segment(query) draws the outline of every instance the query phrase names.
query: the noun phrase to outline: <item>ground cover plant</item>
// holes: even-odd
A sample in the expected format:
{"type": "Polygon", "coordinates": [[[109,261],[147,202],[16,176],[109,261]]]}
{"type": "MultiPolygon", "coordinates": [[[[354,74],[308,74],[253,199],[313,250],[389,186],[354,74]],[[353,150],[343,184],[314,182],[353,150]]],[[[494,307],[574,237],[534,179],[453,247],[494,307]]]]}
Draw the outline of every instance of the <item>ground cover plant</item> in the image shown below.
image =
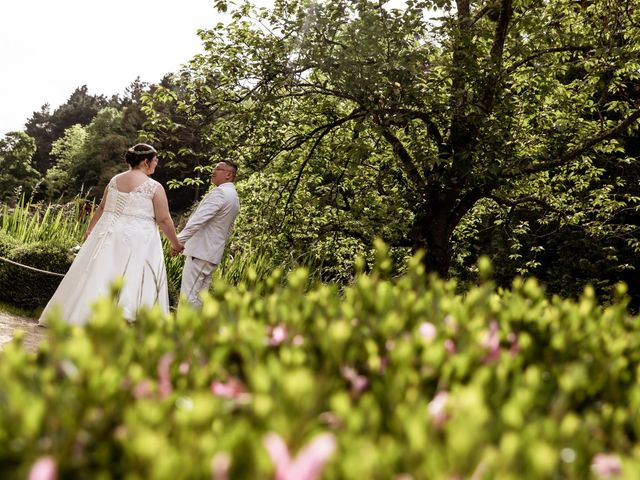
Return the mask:
{"type": "MultiPolygon", "coordinates": [[[[612,305],[600,306],[589,288],[576,300],[548,298],[534,279],[516,279],[510,289],[500,290],[487,280],[460,296],[454,282],[427,276],[418,256],[411,259],[406,275],[388,279],[389,260],[380,247],[375,269],[366,275],[362,262],[355,283],[344,288],[310,281],[309,271],[295,270],[284,279],[278,269],[266,280],[229,286],[218,279],[201,312],[183,308],[166,318],[157,311],[143,312],[129,328],[110,299],[100,301],[88,326],[82,329],[52,320],[48,339],[35,354],[21,349],[19,336],[0,353],[0,469],[7,478],[24,478],[32,468],[56,469],[60,478],[378,478],[382,479],[527,478],[636,478],[640,471],[637,412],[640,406],[638,317],[629,314],[622,284],[612,305]]],[[[484,263],[479,269],[486,280],[489,267],[484,263]]]]}

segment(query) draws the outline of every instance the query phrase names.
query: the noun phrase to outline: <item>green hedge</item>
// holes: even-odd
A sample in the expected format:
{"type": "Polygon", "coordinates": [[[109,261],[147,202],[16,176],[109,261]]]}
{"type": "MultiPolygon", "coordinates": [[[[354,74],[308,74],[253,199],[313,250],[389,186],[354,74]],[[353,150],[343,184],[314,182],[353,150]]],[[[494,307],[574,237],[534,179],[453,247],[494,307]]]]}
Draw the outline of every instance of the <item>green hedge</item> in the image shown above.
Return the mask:
{"type": "MultiPolygon", "coordinates": [[[[60,282],[62,277],[37,272],[2,261],[0,261],[0,300],[25,309],[33,309],[44,306],[52,296],[60,282]]],[[[19,244],[13,239],[0,231],[0,255],[15,262],[49,272],[66,273],[72,261],[67,246],[63,246],[41,241],[25,244],[19,244]]]]}
{"type": "Polygon", "coordinates": [[[0,256],[7,258],[11,249],[15,247],[19,243],[15,239],[0,229],[0,256]]]}
{"type": "Polygon", "coordinates": [[[494,479],[603,478],[604,469],[621,472],[622,478],[640,478],[640,334],[640,318],[628,314],[622,285],[614,305],[599,306],[590,288],[576,301],[547,298],[535,280],[516,280],[510,290],[498,290],[489,281],[459,296],[455,283],[427,277],[418,259],[412,259],[406,276],[389,281],[383,272],[389,263],[382,259],[376,272],[360,276],[342,292],[321,283],[309,288],[305,270],[292,272],[283,287],[278,273],[249,289],[243,282],[231,289],[218,282],[199,314],[184,306],[167,319],[157,311],[143,312],[129,328],[110,299],[101,300],[88,327],[77,328],[52,320],[48,339],[35,354],[24,351],[18,338],[0,353],[0,469],[7,478],[25,478],[37,459],[53,459],[59,478],[126,478],[135,479],[220,478],[227,469],[231,479],[312,478],[290,472],[322,454],[330,456],[322,477],[330,479],[494,479]],[[292,467],[282,460],[287,448],[297,460],[292,467]]]}

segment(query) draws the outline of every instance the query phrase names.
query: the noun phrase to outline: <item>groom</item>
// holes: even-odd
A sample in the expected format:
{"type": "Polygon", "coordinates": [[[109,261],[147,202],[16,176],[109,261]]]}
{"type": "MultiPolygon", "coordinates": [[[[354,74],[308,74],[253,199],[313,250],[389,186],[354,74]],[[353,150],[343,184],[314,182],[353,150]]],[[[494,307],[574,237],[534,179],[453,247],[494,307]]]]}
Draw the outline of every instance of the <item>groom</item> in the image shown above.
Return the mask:
{"type": "MultiPolygon", "coordinates": [[[[184,247],[183,253],[186,258],[182,275],[181,292],[192,306],[199,308],[203,305],[199,295],[201,291],[208,291],[211,283],[211,275],[220,262],[227,242],[230,236],[234,222],[240,208],[239,200],[233,183],[237,173],[237,166],[235,162],[226,159],[219,162],[212,171],[211,181],[216,187],[203,198],[183,229],[178,235],[178,239],[184,247]]],[[[172,249],[172,255],[177,255],[180,251],[172,249]]]]}

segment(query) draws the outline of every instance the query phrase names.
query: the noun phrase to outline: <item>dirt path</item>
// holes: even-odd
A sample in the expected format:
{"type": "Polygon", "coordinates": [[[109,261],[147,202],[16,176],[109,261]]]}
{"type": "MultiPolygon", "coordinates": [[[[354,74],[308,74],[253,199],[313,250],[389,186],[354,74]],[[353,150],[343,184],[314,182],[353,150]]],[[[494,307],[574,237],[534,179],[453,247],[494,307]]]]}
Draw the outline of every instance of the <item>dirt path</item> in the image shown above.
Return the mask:
{"type": "Polygon", "coordinates": [[[36,320],[25,317],[18,316],[3,312],[0,312],[0,351],[3,347],[3,345],[10,341],[13,337],[16,329],[23,329],[26,333],[24,343],[25,347],[30,351],[35,351],[38,344],[46,335],[46,329],[38,326],[36,320]]]}

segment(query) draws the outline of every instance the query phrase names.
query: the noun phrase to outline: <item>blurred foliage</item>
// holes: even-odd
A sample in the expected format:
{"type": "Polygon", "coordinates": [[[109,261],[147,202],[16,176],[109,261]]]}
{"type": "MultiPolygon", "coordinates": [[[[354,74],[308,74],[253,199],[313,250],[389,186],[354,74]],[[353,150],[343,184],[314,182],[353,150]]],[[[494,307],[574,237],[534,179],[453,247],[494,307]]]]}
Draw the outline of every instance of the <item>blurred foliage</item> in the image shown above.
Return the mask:
{"type": "Polygon", "coordinates": [[[516,279],[509,289],[498,289],[490,280],[490,262],[483,258],[478,267],[482,283],[459,296],[456,283],[427,275],[419,257],[410,258],[406,275],[390,278],[391,263],[386,247],[379,245],[370,274],[361,274],[342,292],[335,286],[310,281],[309,272],[301,268],[285,276],[277,269],[268,278],[254,282],[255,272],[234,286],[217,280],[200,313],[184,305],[167,318],[155,309],[141,313],[134,324],[128,327],[112,300],[105,298],[95,306],[93,318],[84,329],[67,325],[59,318],[51,318],[48,337],[34,354],[22,349],[20,335],[0,352],[0,470],[10,478],[25,478],[37,458],[53,457],[60,478],[216,478],[211,470],[221,458],[229,459],[228,478],[270,478],[274,471],[273,459],[262,444],[268,432],[279,435],[294,455],[323,431],[335,437],[337,448],[325,468],[322,479],[397,478],[428,479],[463,478],[598,478],[599,459],[608,454],[625,479],[640,475],[637,410],[640,406],[638,317],[628,315],[624,284],[618,286],[615,300],[607,308],[598,304],[590,287],[575,301],[549,297],[534,279],[516,279]]]}

